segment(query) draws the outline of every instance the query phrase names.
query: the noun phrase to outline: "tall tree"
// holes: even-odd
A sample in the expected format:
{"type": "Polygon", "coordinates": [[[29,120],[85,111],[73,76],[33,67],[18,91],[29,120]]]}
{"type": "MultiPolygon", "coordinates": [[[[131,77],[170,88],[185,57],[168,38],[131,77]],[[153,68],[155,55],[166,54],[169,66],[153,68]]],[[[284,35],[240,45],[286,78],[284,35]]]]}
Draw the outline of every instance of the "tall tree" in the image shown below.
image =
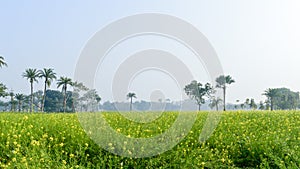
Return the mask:
{"type": "Polygon", "coordinates": [[[207,82],[204,86],[199,82],[198,82],[195,80],[193,80],[190,84],[186,85],[184,89],[186,93],[191,99],[195,100],[198,106],[198,110],[201,110],[201,105],[205,103],[205,96],[209,97],[210,93],[214,93],[211,91],[213,90],[212,86],[208,83],[207,82]]]}
{"type": "Polygon", "coordinates": [[[31,95],[30,108],[30,112],[32,112],[33,108],[33,84],[34,82],[38,82],[37,78],[39,77],[39,73],[38,73],[37,69],[36,69],[28,68],[30,69],[26,69],[22,76],[27,79],[30,83],[31,87],[31,95]]]}
{"type": "Polygon", "coordinates": [[[41,104],[41,111],[44,112],[44,106],[45,102],[46,94],[47,87],[50,87],[51,84],[54,79],[56,79],[56,73],[52,70],[54,69],[48,68],[50,69],[44,68],[43,70],[39,70],[39,76],[40,78],[44,78],[45,82],[44,80],[44,90],[42,99],[41,104]]]}
{"type": "Polygon", "coordinates": [[[217,78],[216,79],[217,84],[216,86],[217,88],[221,88],[223,91],[223,111],[226,111],[226,91],[227,85],[229,85],[235,82],[233,78],[229,75],[226,76],[222,75],[221,75],[217,78]]]}
{"type": "Polygon", "coordinates": [[[18,111],[20,112],[22,107],[22,103],[25,98],[26,97],[22,94],[16,94],[15,97],[17,99],[18,103],[18,111]]]}
{"type": "Polygon", "coordinates": [[[271,111],[275,110],[274,109],[274,101],[276,96],[277,98],[277,90],[272,88],[268,88],[268,89],[264,91],[263,95],[265,95],[268,99],[270,102],[271,111]]]}
{"type": "Polygon", "coordinates": [[[4,66],[7,66],[7,64],[4,60],[4,57],[2,56],[0,56],[0,68],[4,66]]]}
{"type": "Polygon", "coordinates": [[[132,102],[133,98],[137,98],[135,93],[133,93],[129,92],[127,95],[127,99],[130,99],[130,111],[132,111],[132,102]]]}
{"type": "Polygon", "coordinates": [[[65,77],[60,77],[60,79],[58,79],[57,86],[57,88],[60,88],[62,85],[62,90],[64,94],[63,107],[64,110],[62,111],[66,112],[67,95],[67,89],[68,85],[71,86],[73,86],[73,83],[71,78],[65,77]]]}

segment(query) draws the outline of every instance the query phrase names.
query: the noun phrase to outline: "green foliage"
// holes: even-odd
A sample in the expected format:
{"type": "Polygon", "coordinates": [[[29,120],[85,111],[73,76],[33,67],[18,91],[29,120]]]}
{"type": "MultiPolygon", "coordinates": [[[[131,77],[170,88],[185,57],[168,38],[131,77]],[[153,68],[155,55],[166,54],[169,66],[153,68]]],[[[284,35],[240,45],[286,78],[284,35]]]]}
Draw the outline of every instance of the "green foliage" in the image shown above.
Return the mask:
{"type": "Polygon", "coordinates": [[[272,89],[268,88],[263,94],[263,95],[267,96],[267,103],[269,103],[271,107],[271,110],[278,109],[283,110],[292,109],[297,109],[295,108],[299,107],[299,92],[294,92],[287,88],[274,88],[272,89]]]}
{"type": "MultiPolygon", "coordinates": [[[[55,90],[47,90],[46,92],[46,96],[44,108],[45,112],[63,112],[63,102],[64,98],[63,94],[59,91],[55,90]]],[[[66,107],[66,112],[72,112],[73,100],[71,99],[72,97],[72,92],[68,91],[67,92],[67,99],[68,97],[66,107]]]]}
{"type": "MultiPolygon", "coordinates": [[[[0,114],[0,168],[300,168],[300,132],[300,111],[285,111],[267,112],[258,111],[244,112],[238,111],[224,113],[218,126],[213,134],[206,142],[200,143],[198,139],[205,121],[208,112],[199,112],[195,123],[192,129],[184,140],[183,140],[171,150],[159,155],[149,158],[138,159],[121,157],[110,153],[99,147],[90,139],[87,136],[81,127],[75,114],[32,114],[4,113],[0,114]]],[[[105,117],[112,128],[121,133],[135,137],[151,137],[160,134],[169,128],[176,118],[178,113],[166,112],[160,118],[150,123],[135,123],[128,120],[117,113],[104,113],[105,117]]],[[[188,116],[189,112],[184,114],[188,116]]]]}
{"type": "Polygon", "coordinates": [[[199,110],[201,109],[201,105],[205,103],[205,96],[210,97],[210,93],[211,94],[213,93],[213,89],[211,85],[208,83],[207,83],[203,86],[204,85],[199,82],[198,82],[195,80],[193,80],[190,84],[186,85],[184,89],[186,93],[191,99],[195,100],[197,104],[200,107],[198,108],[199,110]]]}
{"type": "Polygon", "coordinates": [[[2,56],[0,56],[0,68],[4,66],[7,66],[7,64],[4,60],[4,57],[2,56]]]}
{"type": "Polygon", "coordinates": [[[6,90],[7,90],[7,88],[4,84],[0,83],[0,97],[6,97],[8,94],[6,90]]]}

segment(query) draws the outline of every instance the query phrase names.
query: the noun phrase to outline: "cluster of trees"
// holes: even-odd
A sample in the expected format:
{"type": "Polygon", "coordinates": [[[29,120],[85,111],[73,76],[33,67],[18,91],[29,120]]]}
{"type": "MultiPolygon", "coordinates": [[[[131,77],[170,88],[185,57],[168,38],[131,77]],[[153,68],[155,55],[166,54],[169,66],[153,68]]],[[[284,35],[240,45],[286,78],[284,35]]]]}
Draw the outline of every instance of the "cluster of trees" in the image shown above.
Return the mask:
{"type": "Polygon", "coordinates": [[[226,75],[220,75],[220,76],[216,78],[216,87],[212,86],[209,82],[204,85],[202,83],[198,82],[194,79],[190,84],[186,85],[184,89],[186,93],[191,99],[195,100],[198,106],[198,110],[201,110],[201,105],[205,103],[207,101],[205,100],[210,100],[210,104],[211,108],[216,108],[217,111],[218,109],[218,108],[222,101],[223,101],[223,110],[226,111],[226,101],[225,103],[226,97],[226,92],[227,86],[235,82],[233,78],[229,75],[225,76],[226,75]],[[216,92],[216,88],[218,88],[222,89],[223,93],[223,100],[218,97],[213,96],[216,92]]]}
{"type": "MultiPolygon", "coordinates": [[[[15,111],[18,104],[18,111],[26,111],[33,112],[31,111],[52,112],[75,112],[76,108],[87,111],[93,109],[93,111],[98,110],[99,104],[101,97],[97,93],[95,89],[91,90],[86,87],[81,83],[73,82],[71,78],[61,76],[58,80],[56,74],[52,68],[44,68],[40,70],[30,68],[23,71],[22,77],[26,78],[30,84],[30,94],[28,95],[17,93],[16,94],[12,91],[7,91],[8,89],[4,84],[0,83],[0,97],[10,97],[10,101],[6,103],[4,102],[0,102],[0,106],[5,107],[5,111],[9,105],[10,107],[10,111],[15,111]],[[39,78],[44,81],[44,87],[43,91],[40,90],[34,93],[34,83],[38,83],[39,78]],[[61,88],[62,92],[54,90],[48,90],[48,89],[54,80],[57,80],[56,84],[58,89],[61,88]],[[73,91],[68,91],[69,86],[73,88],[73,91]],[[89,105],[93,105],[93,108],[90,108],[89,105]]],[[[7,64],[2,56],[0,56],[0,67],[7,66],[7,64]]]]}

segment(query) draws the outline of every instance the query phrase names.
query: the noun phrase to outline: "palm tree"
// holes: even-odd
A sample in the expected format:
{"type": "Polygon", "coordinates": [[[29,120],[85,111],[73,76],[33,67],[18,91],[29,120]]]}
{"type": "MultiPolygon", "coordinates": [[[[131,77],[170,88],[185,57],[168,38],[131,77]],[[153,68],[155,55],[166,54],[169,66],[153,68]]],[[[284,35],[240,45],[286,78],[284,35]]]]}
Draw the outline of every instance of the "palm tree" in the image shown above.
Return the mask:
{"type": "Polygon", "coordinates": [[[0,56],[0,68],[4,66],[7,66],[6,62],[4,60],[3,56],[0,56]]]}
{"type": "Polygon", "coordinates": [[[68,85],[73,86],[74,83],[73,83],[71,78],[65,77],[60,77],[60,78],[57,83],[57,87],[58,89],[61,85],[62,86],[62,90],[64,93],[64,99],[63,103],[64,109],[64,113],[66,110],[66,105],[67,97],[66,99],[67,91],[67,87],[68,85]]]}
{"type": "Polygon", "coordinates": [[[216,87],[219,88],[223,89],[223,111],[226,111],[226,90],[227,84],[230,85],[230,84],[236,82],[233,79],[230,75],[224,76],[225,75],[221,75],[217,78],[216,79],[217,84],[216,87]]]}
{"type": "Polygon", "coordinates": [[[16,94],[15,97],[17,99],[18,103],[18,107],[19,113],[21,111],[22,103],[25,98],[26,97],[22,94],[16,94]]]}
{"type": "Polygon", "coordinates": [[[270,102],[271,111],[275,110],[274,109],[274,100],[277,95],[277,90],[276,89],[268,88],[269,89],[265,90],[263,94],[261,94],[267,96],[267,97],[270,102]]]}
{"type": "Polygon", "coordinates": [[[37,69],[33,69],[29,68],[30,69],[26,69],[22,76],[25,78],[27,78],[27,80],[29,80],[31,87],[31,93],[30,97],[31,95],[30,108],[30,112],[32,112],[33,108],[33,84],[34,82],[38,82],[37,79],[39,77],[39,73],[38,73],[37,69]]]}
{"type": "Polygon", "coordinates": [[[213,98],[210,104],[209,105],[211,108],[216,107],[216,111],[218,111],[219,106],[222,101],[222,99],[218,97],[219,98],[213,98]]]}
{"type": "Polygon", "coordinates": [[[43,113],[44,109],[44,106],[46,94],[47,87],[50,87],[51,84],[54,79],[56,79],[56,73],[52,70],[54,69],[50,69],[44,68],[43,70],[39,70],[39,76],[40,78],[44,78],[45,79],[44,86],[44,91],[41,104],[41,110],[43,113]]]}
{"type": "Polygon", "coordinates": [[[132,100],[133,98],[137,98],[135,93],[133,93],[129,92],[127,95],[127,99],[130,99],[130,111],[132,111],[132,100]]]}
{"type": "Polygon", "coordinates": [[[99,104],[101,100],[101,98],[97,93],[96,97],[97,105],[97,112],[99,109],[100,104],[99,104]]]}

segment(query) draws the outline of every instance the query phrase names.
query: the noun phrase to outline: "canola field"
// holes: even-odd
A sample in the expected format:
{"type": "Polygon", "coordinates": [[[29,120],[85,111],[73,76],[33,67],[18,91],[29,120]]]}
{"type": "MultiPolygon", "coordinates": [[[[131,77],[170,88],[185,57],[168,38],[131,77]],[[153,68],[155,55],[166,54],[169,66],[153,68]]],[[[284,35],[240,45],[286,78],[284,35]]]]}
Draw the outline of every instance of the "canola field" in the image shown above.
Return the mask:
{"type": "MultiPolygon", "coordinates": [[[[24,113],[0,113],[0,168],[104,168],[198,168],[280,168],[300,169],[300,111],[231,111],[222,113],[221,119],[213,133],[205,142],[199,142],[199,135],[209,112],[198,112],[196,121],[186,137],[170,150],[158,155],[152,157],[142,158],[137,158],[123,157],[109,152],[99,146],[91,139],[88,136],[82,127],[78,119],[77,114],[69,114],[55,113],[51,114],[39,113],[34,114],[24,113]]],[[[125,118],[118,113],[114,112],[107,112],[102,113],[112,127],[118,132],[129,137],[141,137],[146,138],[161,134],[169,128],[178,116],[178,112],[165,112],[157,119],[149,123],[141,123],[133,122],[125,118]]],[[[189,112],[185,112],[185,116],[189,116],[189,112]]]]}

